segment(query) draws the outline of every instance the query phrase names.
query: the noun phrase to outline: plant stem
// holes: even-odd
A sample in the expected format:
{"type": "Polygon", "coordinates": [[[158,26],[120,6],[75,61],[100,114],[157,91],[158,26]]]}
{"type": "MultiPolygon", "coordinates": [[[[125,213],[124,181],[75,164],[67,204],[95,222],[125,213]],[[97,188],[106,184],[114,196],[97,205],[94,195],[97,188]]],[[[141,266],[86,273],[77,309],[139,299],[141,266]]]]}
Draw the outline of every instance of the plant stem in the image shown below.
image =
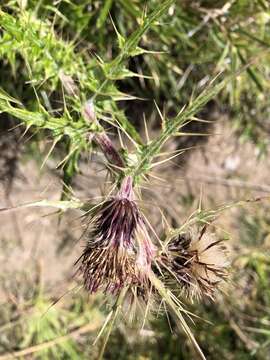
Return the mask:
{"type": "Polygon", "coordinates": [[[101,350],[99,354],[98,360],[102,360],[103,358],[106,347],[107,344],[115,321],[120,310],[126,293],[128,289],[129,288],[123,288],[120,293],[117,299],[113,309],[113,313],[109,323],[107,332],[102,343],[101,350]]]}
{"type": "Polygon", "coordinates": [[[229,75],[217,84],[213,85],[213,83],[216,79],[215,77],[196,99],[191,102],[174,118],[166,121],[166,126],[160,135],[146,146],[145,147],[142,152],[137,166],[131,170],[130,175],[137,178],[149,171],[153,158],[158,155],[162,147],[168,139],[177,134],[179,127],[194,116],[212,99],[221,92],[222,89],[230,82],[236,78],[245,71],[247,71],[251,66],[259,61],[263,55],[269,53],[269,49],[261,51],[261,53],[251,59],[243,66],[234,73],[229,75]]]}
{"type": "Polygon", "coordinates": [[[208,102],[223,89],[228,82],[231,77],[229,77],[214,86],[209,87],[204,91],[191,103],[179,114],[174,118],[167,121],[166,126],[163,132],[146,147],[143,152],[140,160],[137,166],[133,169],[132,174],[135,177],[141,176],[148,171],[152,161],[155,156],[159,154],[161,148],[169,138],[173,136],[177,133],[180,126],[186,121],[192,117],[208,102]]]}
{"type": "Polygon", "coordinates": [[[172,299],[170,293],[164,286],[162,282],[152,273],[151,273],[149,278],[151,282],[154,287],[158,292],[162,298],[163,299],[164,299],[175,318],[175,320],[177,327],[181,330],[183,330],[190,340],[197,352],[201,360],[206,360],[206,359],[192,332],[189,327],[180,311],[177,306],[172,299]]]}

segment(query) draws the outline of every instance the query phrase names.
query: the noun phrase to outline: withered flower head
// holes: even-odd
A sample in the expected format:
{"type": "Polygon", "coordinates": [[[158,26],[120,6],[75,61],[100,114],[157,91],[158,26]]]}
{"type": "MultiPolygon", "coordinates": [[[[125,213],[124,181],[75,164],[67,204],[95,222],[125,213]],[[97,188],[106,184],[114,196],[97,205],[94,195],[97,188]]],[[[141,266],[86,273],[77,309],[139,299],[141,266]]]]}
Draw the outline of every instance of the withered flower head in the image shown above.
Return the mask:
{"type": "Polygon", "coordinates": [[[176,280],[180,287],[190,299],[196,298],[199,299],[205,295],[214,300],[214,295],[219,283],[227,277],[227,270],[228,264],[226,247],[223,240],[217,240],[214,233],[208,232],[206,227],[203,227],[201,231],[193,230],[187,233],[181,234],[176,238],[172,239],[168,245],[167,249],[162,253],[158,262],[165,271],[167,277],[174,282],[176,280]]]}
{"type": "MultiPolygon", "coordinates": [[[[92,293],[102,289],[106,292],[114,294],[118,293],[124,286],[133,285],[139,286],[142,279],[141,274],[142,269],[138,269],[137,258],[142,252],[137,244],[136,235],[138,229],[143,222],[141,214],[134,199],[134,195],[132,187],[132,178],[128,176],[124,180],[119,191],[115,196],[101,204],[97,209],[96,213],[92,219],[90,232],[87,244],[82,255],[78,261],[79,265],[79,272],[82,273],[86,290],[92,293]]],[[[145,249],[144,253],[152,252],[145,249]]],[[[142,247],[149,245],[143,243],[142,247]]]]}

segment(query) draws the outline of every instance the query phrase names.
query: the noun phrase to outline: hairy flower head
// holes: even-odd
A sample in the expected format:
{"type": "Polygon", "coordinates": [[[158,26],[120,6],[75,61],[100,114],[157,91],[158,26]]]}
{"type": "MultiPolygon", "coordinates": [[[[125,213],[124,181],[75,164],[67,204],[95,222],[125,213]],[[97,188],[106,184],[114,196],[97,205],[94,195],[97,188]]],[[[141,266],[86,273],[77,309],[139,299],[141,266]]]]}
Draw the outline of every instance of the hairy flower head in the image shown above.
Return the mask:
{"type": "Polygon", "coordinates": [[[177,237],[172,239],[169,243],[166,250],[162,253],[158,261],[160,265],[165,271],[167,278],[174,283],[176,281],[185,292],[190,299],[196,298],[198,299],[204,296],[210,297],[212,300],[219,283],[227,277],[227,271],[228,263],[224,241],[217,239],[214,233],[208,232],[204,226],[201,231],[193,230],[187,233],[181,234],[177,237]]]}
{"type": "Polygon", "coordinates": [[[143,276],[147,270],[145,264],[151,264],[151,260],[152,249],[144,223],[142,216],[134,199],[134,195],[132,187],[132,178],[128,176],[123,181],[120,189],[116,195],[102,203],[97,209],[92,219],[90,226],[90,231],[87,243],[82,255],[78,261],[79,265],[79,270],[83,275],[84,283],[86,290],[92,293],[102,289],[106,292],[117,293],[125,286],[141,286],[142,282],[146,282],[143,276]],[[138,232],[142,235],[142,239],[138,239],[138,232]]]}

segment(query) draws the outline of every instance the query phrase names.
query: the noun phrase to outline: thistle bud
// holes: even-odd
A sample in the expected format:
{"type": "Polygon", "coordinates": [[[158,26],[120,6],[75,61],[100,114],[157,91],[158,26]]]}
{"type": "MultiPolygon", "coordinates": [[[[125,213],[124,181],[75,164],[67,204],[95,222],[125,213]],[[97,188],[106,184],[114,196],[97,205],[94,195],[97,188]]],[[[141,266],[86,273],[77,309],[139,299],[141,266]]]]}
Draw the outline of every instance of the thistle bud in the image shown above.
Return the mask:
{"type": "MultiPolygon", "coordinates": [[[[91,140],[93,140],[99,147],[110,164],[110,165],[115,166],[115,169],[123,168],[124,167],[124,163],[119,153],[116,149],[112,142],[105,132],[106,131],[101,131],[103,132],[98,132],[91,136],[91,140]]],[[[97,119],[95,111],[94,104],[92,99],[89,99],[84,105],[82,109],[82,114],[85,119],[89,122],[96,122],[97,124],[97,119]]]]}
{"type": "Polygon", "coordinates": [[[95,134],[94,139],[95,143],[99,146],[103,153],[106,158],[110,164],[115,166],[117,168],[122,168],[124,167],[124,163],[120,155],[114,146],[110,139],[106,134],[105,132],[101,132],[103,133],[99,133],[95,134]]]}
{"type": "Polygon", "coordinates": [[[84,105],[82,108],[81,112],[84,119],[91,123],[97,121],[94,105],[93,100],[91,99],[89,99],[84,105]]]}

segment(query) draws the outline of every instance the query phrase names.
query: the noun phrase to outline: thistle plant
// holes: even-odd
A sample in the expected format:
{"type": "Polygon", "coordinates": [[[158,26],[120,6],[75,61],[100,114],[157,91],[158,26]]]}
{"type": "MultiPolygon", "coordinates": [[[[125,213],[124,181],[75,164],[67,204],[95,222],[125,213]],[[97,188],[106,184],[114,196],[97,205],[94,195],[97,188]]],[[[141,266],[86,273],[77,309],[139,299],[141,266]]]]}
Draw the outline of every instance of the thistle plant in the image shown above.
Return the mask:
{"type": "MultiPolygon", "coordinates": [[[[146,308],[153,301],[152,297],[163,299],[163,291],[160,286],[170,293],[169,298],[172,302],[174,292],[179,294],[183,293],[192,300],[206,296],[214,300],[214,295],[220,282],[226,279],[228,263],[226,256],[226,246],[221,240],[217,240],[213,234],[209,234],[205,225],[199,232],[191,228],[190,233],[180,235],[165,242],[165,246],[161,246],[160,242],[154,244],[147,228],[145,219],[137,204],[132,175],[136,178],[137,167],[130,170],[126,168],[120,155],[105,132],[98,135],[93,135],[94,140],[104,154],[111,166],[115,165],[118,171],[111,174],[113,178],[119,176],[119,189],[115,195],[110,195],[100,203],[96,204],[87,216],[89,220],[85,249],[77,262],[78,271],[82,276],[85,288],[90,294],[99,291],[122,298],[123,303],[129,303],[130,308],[140,300],[145,303],[146,308]]],[[[82,113],[87,120],[98,123],[92,101],[88,101],[83,108],[82,113]]]]}
{"type": "MultiPolygon", "coordinates": [[[[50,135],[51,147],[45,158],[45,162],[59,144],[63,145],[65,154],[57,166],[63,176],[65,199],[52,202],[41,202],[32,205],[52,205],[62,210],[76,207],[83,211],[87,227],[83,252],[76,263],[76,273],[89,294],[104,292],[106,300],[113,298],[115,302],[101,332],[109,325],[102,348],[101,357],[112,327],[124,304],[130,309],[136,301],[136,296],[145,303],[147,310],[154,297],[170,311],[178,327],[185,332],[203,359],[204,357],[185,319],[189,313],[182,305],[185,298],[195,300],[214,299],[218,287],[227,277],[229,265],[225,242],[210,232],[207,226],[209,218],[199,228],[193,223],[185,232],[168,227],[163,234],[156,234],[141,205],[144,201],[141,185],[150,180],[152,169],[178,155],[165,153],[165,158],[160,160],[163,147],[171,139],[183,135],[181,129],[193,121],[200,121],[199,113],[209,101],[226,92],[237,79],[250,75],[251,68],[265,53],[265,49],[254,57],[245,58],[240,66],[218,75],[216,71],[209,76],[204,87],[196,87],[186,104],[173,111],[174,116],[168,116],[157,107],[157,113],[161,118],[162,126],[158,135],[144,143],[138,131],[117,103],[122,100],[129,101],[136,98],[120,90],[118,84],[123,80],[138,77],[146,81],[146,77],[129,69],[129,60],[145,55],[162,57],[162,52],[152,54],[145,39],[150,29],[162,39],[162,32],[158,34],[158,28],[173,20],[176,7],[174,0],[167,0],[155,3],[152,11],[145,10],[137,22],[137,29],[128,36],[122,36],[112,17],[111,22],[118,44],[117,51],[110,51],[111,57],[92,55],[76,50],[75,43],[63,40],[54,28],[54,21],[49,17],[46,21],[37,17],[40,9],[32,6],[17,8],[12,1],[0,10],[1,42],[0,55],[15,72],[20,69],[13,54],[17,54],[25,67],[23,77],[31,84],[29,92],[33,91],[37,99],[30,101],[18,98],[14,88],[0,90],[0,111],[19,120],[25,130],[50,135]],[[87,152],[94,152],[98,149],[103,154],[102,161],[105,168],[109,170],[111,186],[100,202],[82,203],[72,197],[71,192],[67,194],[74,176],[79,172],[81,155],[87,152]],[[120,150],[107,127],[113,126],[113,134],[120,133],[120,150]],[[62,97],[61,108],[55,106],[55,93],[62,97]],[[128,148],[122,138],[131,140],[134,148],[128,148]]],[[[98,26],[104,35],[104,23],[113,2],[107,1],[98,18],[98,26]]],[[[137,6],[131,4],[132,14],[136,13],[137,6]]],[[[59,14],[56,8],[53,14],[59,14]]],[[[213,19],[215,24],[219,16],[213,19]]],[[[59,26],[65,26],[59,20],[59,26]]],[[[218,21],[218,28],[223,25],[218,21]]]]}

